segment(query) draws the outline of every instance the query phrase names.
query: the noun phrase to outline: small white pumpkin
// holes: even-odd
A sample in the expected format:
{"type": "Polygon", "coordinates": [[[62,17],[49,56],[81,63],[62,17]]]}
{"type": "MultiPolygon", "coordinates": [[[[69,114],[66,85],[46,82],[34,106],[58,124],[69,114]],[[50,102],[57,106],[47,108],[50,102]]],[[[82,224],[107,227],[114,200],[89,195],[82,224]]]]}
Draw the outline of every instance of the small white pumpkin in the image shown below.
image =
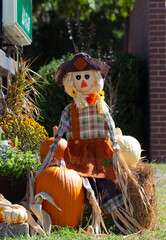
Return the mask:
{"type": "Polygon", "coordinates": [[[131,136],[128,136],[122,135],[122,132],[120,128],[116,128],[117,140],[118,143],[122,152],[126,162],[129,168],[130,167],[135,167],[141,158],[141,147],[139,142],[138,141],[138,140],[131,136]]]}
{"type": "Polygon", "coordinates": [[[6,207],[8,208],[1,210],[3,209],[0,209],[1,221],[2,222],[17,224],[18,223],[22,223],[26,221],[27,219],[27,213],[25,209],[21,208],[10,208],[6,207]]]}

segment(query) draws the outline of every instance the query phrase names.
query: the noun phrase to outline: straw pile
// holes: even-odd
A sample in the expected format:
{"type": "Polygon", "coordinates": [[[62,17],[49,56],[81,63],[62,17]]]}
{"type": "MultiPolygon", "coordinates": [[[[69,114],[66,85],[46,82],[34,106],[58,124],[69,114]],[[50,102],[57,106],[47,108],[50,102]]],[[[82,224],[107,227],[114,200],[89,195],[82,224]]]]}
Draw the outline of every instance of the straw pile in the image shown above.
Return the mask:
{"type": "MultiPolygon", "coordinates": [[[[154,173],[152,169],[151,164],[140,164],[130,170],[123,160],[123,156],[119,156],[116,162],[118,165],[116,166],[117,174],[117,185],[119,188],[121,190],[124,202],[124,206],[117,209],[111,212],[112,220],[114,220],[110,223],[110,215],[108,216],[104,214],[104,219],[107,226],[112,227],[109,225],[114,222],[120,231],[126,235],[130,233],[137,233],[146,229],[150,230],[155,227],[156,222],[157,208],[157,203],[155,194],[154,173]],[[107,225],[108,219],[109,221],[107,225]]],[[[86,215],[89,216],[92,209],[88,201],[85,202],[87,207],[86,211],[86,215]]]]}
{"type": "Polygon", "coordinates": [[[136,233],[141,231],[147,228],[151,230],[154,226],[156,221],[156,208],[155,189],[153,176],[153,172],[150,165],[142,164],[133,169],[129,169],[127,165],[123,155],[120,150],[114,154],[113,159],[114,168],[116,175],[116,179],[117,185],[121,191],[124,203],[124,206],[114,210],[111,214],[114,221],[118,228],[125,234],[132,233],[136,233]]]}
{"type": "Polygon", "coordinates": [[[142,203],[142,201],[140,197],[137,189],[133,183],[133,182],[129,177],[128,186],[128,193],[130,197],[131,203],[133,207],[133,217],[138,221],[141,226],[147,229],[152,229],[155,225],[156,222],[157,208],[156,209],[157,203],[155,193],[154,175],[150,164],[143,164],[139,165],[135,168],[131,169],[131,171],[133,175],[138,182],[139,185],[144,189],[147,200],[148,201],[150,205],[146,206],[142,203]]]}

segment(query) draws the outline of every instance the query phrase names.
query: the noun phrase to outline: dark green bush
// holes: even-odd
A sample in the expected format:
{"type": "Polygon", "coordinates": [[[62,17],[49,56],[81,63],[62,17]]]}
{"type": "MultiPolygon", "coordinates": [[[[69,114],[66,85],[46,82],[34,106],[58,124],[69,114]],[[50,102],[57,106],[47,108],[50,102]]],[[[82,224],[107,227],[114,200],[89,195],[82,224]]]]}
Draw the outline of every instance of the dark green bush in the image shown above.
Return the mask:
{"type": "MultiPolygon", "coordinates": [[[[147,91],[146,86],[147,82],[146,65],[139,57],[133,56],[129,54],[117,53],[114,56],[115,61],[111,75],[111,90],[106,83],[105,85],[106,97],[107,104],[110,98],[110,94],[114,94],[113,97],[113,103],[117,102],[113,113],[113,117],[115,121],[116,126],[122,129],[123,134],[128,135],[136,137],[146,149],[147,126],[146,91],[147,91]],[[118,84],[117,95],[115,92],[115,86],[118,84]]],[[[41,109],[41,114],[43,118],[42,123],[46,128],[46,129],[52,137],[52,127],[59,124],[60,117],[61,113],[64,108],[71,100],[71,99],[64,91],[63,87],[60,88],[55,85],[54,76],[55,72],[57,68],[60,64],[68,59],[70,59],[73,55],[68,54],[68,55],[59,60],[55,60],[51,61],[48,65],[40,69],[40,74],[45,76],[49,83],[48,85],[43,82],[43,86],[46,92],[41,93],[45,96],[45,101],[40,100],[39,105],[41,109]]],[[[108,83],[110,72],[106,81],[108,83]]],[[[42,85],[42,79],[41,82],[42,85]]]]}
{"type": "Polygon", "coordinates": [[[53,126],[58,125],[60,120],[61,113],[65,106],[69,103],[71,99],[64,91],[64,87],[60,87],[56,86],[55,81],[55,72],[59,65],[65,61],[72,58],[74,56],[71,54],[67,54],[69,55],[64,56],[60,59],[56,60],[54,59],[47,65],[42,67],[39,72],[47,81],[40,80],[40,84],[43,89],[44,90],[38,89],[44,98],[45,99],[42,98],[38,99],[38,105],[40,109],[41,113],[40,123],[45,126],[46,129],[49,135],[49,136],[53,136],[53,126]]]}
{"type": "MultiPolygon", "coordinates": [[[[74,51],[74,48],[72,42],[69,37],[69,34],[66,22],[66,15],[65,17],[60,14],[57,6],[53,7],[49,10],[42,8],[35,16],[37,19],[33,23],[33,40],[31,46],[24,46],[24,55],[29,59],[35,59],[38,55],[38,60],[33,62],[33,70],[38,71],[40,67],[44,65],[47,61],[47,65],[51,61],[53,57],[59,58],[68,52],[74,51]]],[[[108,50],[110,45],[115,49],[119,51],[121,50],[123,45],[124,27],[124,17],[120,16],[114,21],[112,21],[105,16],[105,10],[108,11],[104,5],[99,11],[95,11],[90,15],[89,19],[87,19],[76,17],[75,16],[70,18],[72,29],[74,42],[78,45],[80,51],[85,50],[85,46],[91,42],[90,46],[96,49],[100,46],[104,51],[108,50]],[[91,28],[93,26],[95,33],[92,40],[90,36],[93,35],[91,28]],[[81,34],[82,36],[80,39],[80,30],[78,26],[78,21],[80,21],[81,34]]],[[[69,0],[67,4],[70,5],[69,0]]]]}
{"type": "Polygon", "coordinates": [[[148,109],[147,105],[148,95],[147,82],[148,84],[147,77],[147,69],[146,64],[140,57],[125,53],[125,54],[121,53],[117,53],[114,57],[115,61],[111,77],[113,86],[119,81],[118,85],[117,96],[117,109],[116,107],[117,112],[114,118],[116,125],[121,128],[124,135],[130,135],[135,137],[139,140],[143,148],[147,149],[148,136],[147,131],[148,133],[148,109]]]}

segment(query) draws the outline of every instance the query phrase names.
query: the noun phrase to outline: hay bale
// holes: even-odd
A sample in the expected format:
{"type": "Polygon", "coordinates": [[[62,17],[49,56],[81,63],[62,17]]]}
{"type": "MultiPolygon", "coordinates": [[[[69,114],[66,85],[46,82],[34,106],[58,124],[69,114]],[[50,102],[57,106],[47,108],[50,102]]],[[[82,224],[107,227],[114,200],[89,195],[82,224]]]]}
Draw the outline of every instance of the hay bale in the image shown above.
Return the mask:
{"type": "Polygon", "coordinates": [[[144,190],[148,201],[150,204],[146,209],[145,205],[142,202],[139,196],[138,190],[131,179],[129,179],[128,186],[128,193],[130,196],[131,201],[133,208],[133,212],[134,218],[138,221],[141,226],[147,229],[152,229],[155,225],[156,221],[157,209],[156,193],[154,181],[154,173],[150,164],[140,164],[135,168],[131,169],[133,175],[140,185],[144,190]]]}

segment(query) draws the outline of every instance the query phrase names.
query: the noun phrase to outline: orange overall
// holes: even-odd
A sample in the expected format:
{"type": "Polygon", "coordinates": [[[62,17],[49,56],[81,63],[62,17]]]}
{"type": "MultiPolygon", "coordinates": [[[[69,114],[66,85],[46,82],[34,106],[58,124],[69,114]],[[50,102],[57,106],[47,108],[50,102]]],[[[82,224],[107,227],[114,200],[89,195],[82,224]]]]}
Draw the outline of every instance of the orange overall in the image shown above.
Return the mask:
{"type": "Polygon", "coordinates": [[[85,139],[80,139],[79,113],[77,108],[75,104],[72,104],[71,110],[72,112],[72,128],[74,139],[75,140],[68,140],[68,145],[65,151],[64,157],[66,164],[67,168],[73,169],[77,171],[79,175],[84,177],[105,178],[111,180],[115,180],[115,175],[114,173],[112,160],[113,156],[113,151],[111,139],[107,138],[85,139]]]}

